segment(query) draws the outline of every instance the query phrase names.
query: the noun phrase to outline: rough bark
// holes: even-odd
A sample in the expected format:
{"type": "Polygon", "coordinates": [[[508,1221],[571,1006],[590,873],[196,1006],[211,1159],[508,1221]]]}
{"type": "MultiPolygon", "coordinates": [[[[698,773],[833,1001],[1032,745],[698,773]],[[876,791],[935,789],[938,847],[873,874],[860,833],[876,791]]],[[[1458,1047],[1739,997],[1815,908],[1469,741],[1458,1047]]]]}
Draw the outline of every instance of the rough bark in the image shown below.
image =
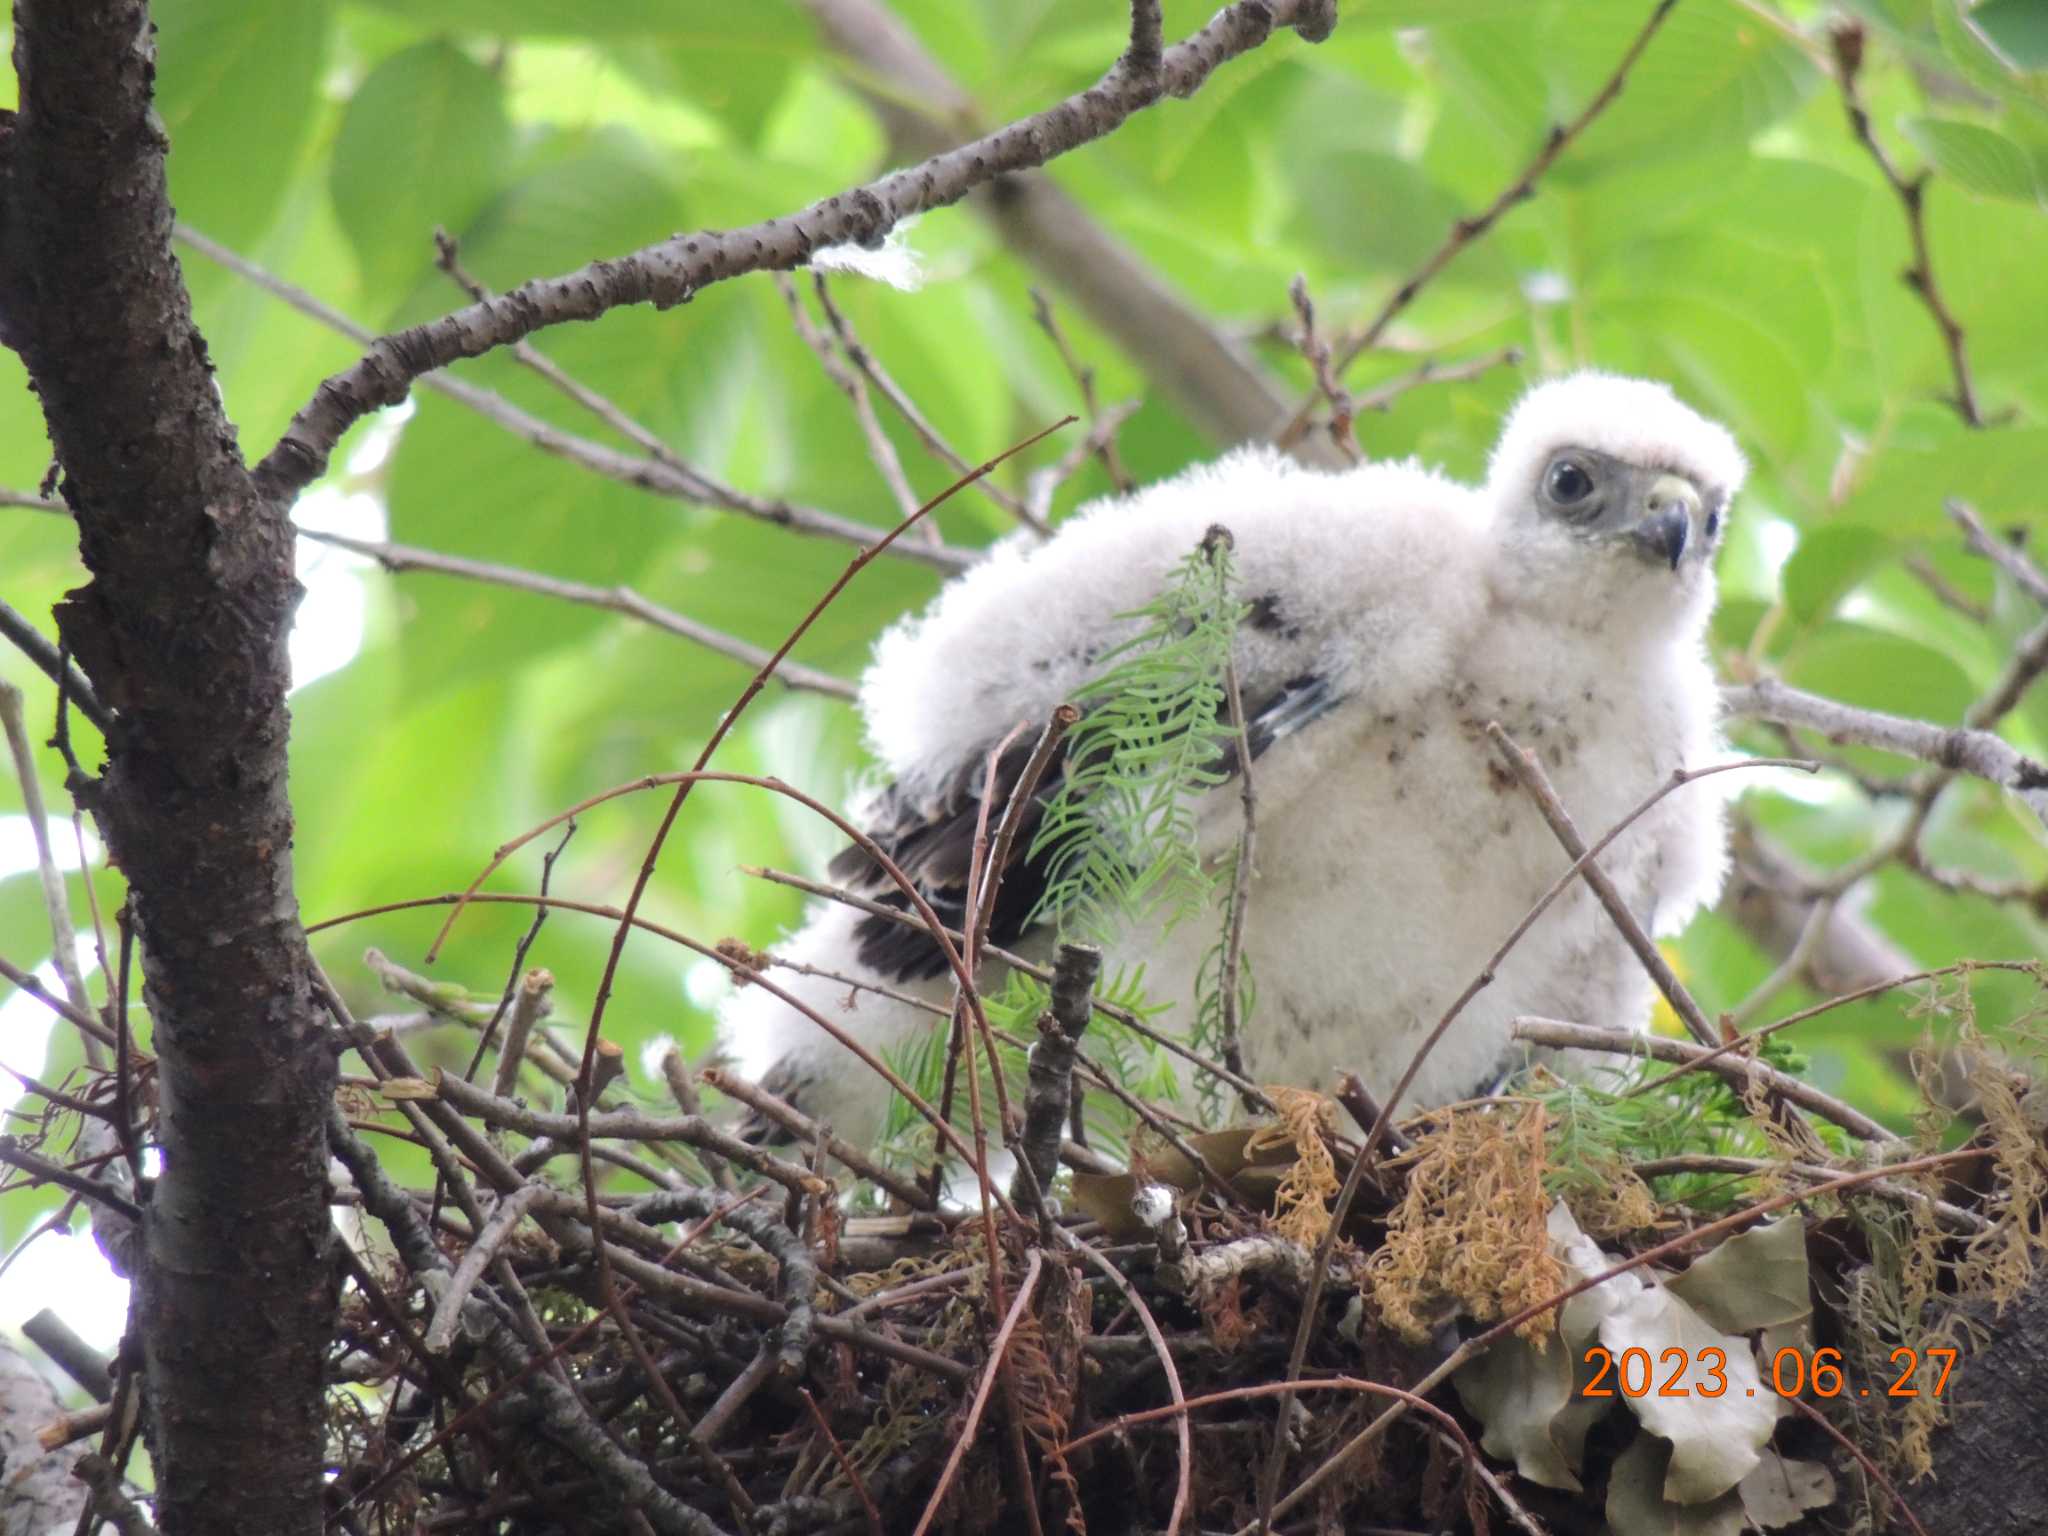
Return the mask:
{"type": "Polygon", "coordinates": [[[293,889],[286,775],[288,632],[298,593],[286,507],[260,496],[222,409],[170,241],[164,135],[151,107],[155,52],[143,0],[16,0],[15,58],[22,98],[10,145],[0,265],[11,310],[8,329],[40,397],[90,581],[58,607],[60,632],[117,721],[99,780],[80,789],[128,883],[144,955],[143,989],[160,1064],[162,1174],[146,1192],[138,1314],[146,1363],[160,1523],[166,1532],[317,1532],[321,1523],[322,1367],[332,1304],[324,1111],[335,1077],[293,889]]]}
{"type": "Polygon", "coordinates": [[[2041,1450],[2044,1379],[2048,1358],[2048,1268],[2038,1272],[2029,1288],[1998,1317],[1983,1316],[1989,1338],[1956,1366],[1950,1421],[1931,1442],[1936,1476],[1908,1487],[1906,1495],[1929,1532],[1969,1533],[1973,1536],[2031,1536],[2041,1530],[2048,1505],[2048,1455],[2041,1450]]]}

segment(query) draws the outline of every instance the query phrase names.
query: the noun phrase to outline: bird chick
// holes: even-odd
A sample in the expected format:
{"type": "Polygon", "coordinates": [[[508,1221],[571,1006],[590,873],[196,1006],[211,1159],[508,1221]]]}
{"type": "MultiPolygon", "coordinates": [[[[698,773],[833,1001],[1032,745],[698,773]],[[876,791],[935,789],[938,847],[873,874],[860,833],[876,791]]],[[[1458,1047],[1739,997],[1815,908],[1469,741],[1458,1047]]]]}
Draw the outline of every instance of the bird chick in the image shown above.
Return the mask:
{"type": "MultiPolygon", "coordinates": [[[[1049,713],[1084,686],[1212,524],[1229,529],[1245,618],[1234,642],[1257,800],[1258,842],[1242,941],[1258,995],[1242,1044],[1255,1080],[1325,1087],[1344,1068],[1384,1096],[1447,1008],[1570,861],[1484,737],[1493,720],[1533,752],[1588,838],[1606,831],[1677,769],[1707,762],[1717,750],[1717,697],[1703,642],[1715,590],[1711,563],[1746,464],[1732,437],[1658,384],[1587,371],[1536,385],[1507,417],[1483,486],[1467,487],[1412,461],[1321,473],[1265,448],[1247,448],[1139,492],[1082,507],[1047,542],[1012,536],[881,639],[859,695],[873,754],[891,780],[863,810],[862,824],[950,926],[959,927],[989,754],[1021,723],[1028,727],[998,763],[996,817],[1049,713]]],[[[1517,1061],[1509,1030],[1518,1013],[1641,1030],[1650,1016],[1652,985],[1591,893],[1574,882],[1519,942],[1422,1065],[1410,1103],[1447,1103],[1482,1089],[1517,1061]]],[[[761,988],[741,988],[722,1012],[723,1047],[736,1067],[859,1145],[879,1134],[890,1090],[814,1022],[761,988]]],[[[1665,798],[1618,838],[1600,860],[1631,910],[1653,931],[1671,933],[1718,893],[1726,865],[1722,809],[1711,779],[1665,798]]],[[[820,903],[775,954],[788,960],[945,1003],[952,978],[929,935],[837,903],[820,903]]],[[[928,1013],[837,979],[782,971],[774,982],[884,1056],[943,1024],[928,1013]]],[[[1147,995],[1173,1005],[1165,1024],[1186,1033],[1213,923],[1147,924],[1119,939],[1111,964],[1144,965],[1147,995]]],[[[999,889],[991,940],[1041,953],[1049,937],[1031,918],[1046,878],[1031,824],[1060,781],[1057,761],[1040,787],[999,889]]],[[[1237,787],[1222,784],[1196,806],[1202,855],[1227,858],[1240,829],[1237,787]]],[[[857,847],[833,864],[835,877],[884,904],[909,903],[857,847]]]]}

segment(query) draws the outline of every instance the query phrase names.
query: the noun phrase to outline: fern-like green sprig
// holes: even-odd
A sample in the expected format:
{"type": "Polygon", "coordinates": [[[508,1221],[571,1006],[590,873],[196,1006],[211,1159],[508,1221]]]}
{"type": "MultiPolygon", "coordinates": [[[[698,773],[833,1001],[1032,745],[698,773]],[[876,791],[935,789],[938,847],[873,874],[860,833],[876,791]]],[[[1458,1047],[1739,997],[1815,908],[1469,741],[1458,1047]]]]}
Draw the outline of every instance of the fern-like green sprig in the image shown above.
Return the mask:
{"type": "Polygon", "coordinates": [[[1224,781],[1225,756],[1234,735],[1225,706],[1225,671],[1245,608],[1232,594],[1233,570],[1228,539],[1212,537],[1184,558],[1154,602],[1126,617],[1142,622],[1138,632],[1103,658],[1107,665],[1073,700],[1084,712],[1069,736],[1063,783],[1047,807],[1032,852],[1048,856],[1048,886],[1033,916],[1051,919],[1063,935],[1111,945],[1132,926],[1163,913],[1169,926],[1212,904],[1218,877],[1202,865],[1197,846],[1194,803],[1200,793],[1224,781]]]}

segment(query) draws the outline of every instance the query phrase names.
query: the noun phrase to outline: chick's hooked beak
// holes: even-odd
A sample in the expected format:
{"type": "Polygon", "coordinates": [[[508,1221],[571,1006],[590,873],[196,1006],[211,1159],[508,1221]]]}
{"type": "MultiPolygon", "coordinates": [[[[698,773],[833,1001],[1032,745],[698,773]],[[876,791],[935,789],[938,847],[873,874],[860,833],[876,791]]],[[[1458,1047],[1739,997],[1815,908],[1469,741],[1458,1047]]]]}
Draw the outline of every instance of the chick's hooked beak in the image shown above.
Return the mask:
{"type": "Polygon", "coordinates": [[[1662,474],[1653,482],[1645,499],[1643,515],[1633,530],[1633,536],[1643,556],[1665,563],[1675,572],[1685,551],[1701,502],[1700,494],[1688,481],[1678,475],[1662,474]]]}

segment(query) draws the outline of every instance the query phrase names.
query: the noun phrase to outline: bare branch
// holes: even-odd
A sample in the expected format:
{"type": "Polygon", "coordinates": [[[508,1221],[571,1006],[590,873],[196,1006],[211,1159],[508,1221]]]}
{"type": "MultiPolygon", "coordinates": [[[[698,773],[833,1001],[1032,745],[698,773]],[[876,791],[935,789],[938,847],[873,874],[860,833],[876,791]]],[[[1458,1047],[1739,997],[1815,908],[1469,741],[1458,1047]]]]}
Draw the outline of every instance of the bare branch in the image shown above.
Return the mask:
{"type": "Polygon", "coordinates": [[[800,1142],[820,1147],[861,1178],[867,1179],[913,1209],[925,1211],[935,1210],[939,1203],[926,1190],[886,1169],[863,1152],[840,1139],[779,1097],[735,1074],[708,1068],[702,1074],[704,1081],[726,1096],[749,1107],[800,1142]]]}
{"type": "Polygon", "coordinates": [[[2048,823],[2048,767],[2031,759],[1990,731],[1965,727],[1954,729],[1847,705],[1804,692],[1769,678],[1722,689],[1723,705],[1729,713],[1817,731],[1833,742],[1876,748],[1975,776],[2015,792],[2048,823]]]}
{"type": "Polygon", "coordinates": [[[646,303],[669,309],[718,282],[751,272],[796,269],[821,248],[841,244],[871,245],[906,217],[957,202],[976,186],[1039,165],[1101,137],[1165,95],[1191,95],[1223,63],[1263,43],[1279,28],[1292,28],[1315,41],[1335,24],[1334,0],[1237,0],[1193,35],[1165,51],[1158,69],[1140,76],[1120,61],[1091,89],[975,141],[798,211],[742,229],[679,236],[619,258],[599,261],[557,278],[531,280],[514,291],[378,341],[358,364],[327,380],[255,471],[260,485],[273,499],[287,497],[317,478],[345,430],[370,412],[399,402],[422,374],[525,338],[545,326],[594,318],[623,305],[646,303]]]}
{"type": "MultiPolygon", "coordinates": [[[[649,453],[644,459],[570,433],[515,406],[501,396],[442,371],[426,373],[417,380],[420,386],[455,401],[537,448],[598,475],[669,499],[726,510],[802,534],[865,547],[882,532],[877,527],[783,499],[759,497],[726,485],[684,461],[605,398],[570,378],[532,348],[514,355],[649,453]]],[[[377,336],[311,295],[182,224],[174,230],[177,241],[264,290],[296,310],[366,347],[379,344],[377,336]]],[[[893,554],[950,572],[965,568],[975,557],[975,552],[913,544],[893,546],[893,554]]]]}
{"type": "MultiPolygon", "coordinates": [[[[1330,417],[1325,425],[1332,443],[1348,462],[1357,463],[1361,456],[1354,434],[1355,405],[1332,367],[1332,348],[1317,334],[1315,309],[1304,276],[1297,274],[1288,290],[1300,327],[1294,338],[1295,345],[1310,365],[1318,391],[1330,408],[1330,417]]],[[[1293,440],[1294,433],[1282,433],[1280,440],[1284,447],[1293,440]]]]}
{"type": "MultiPolygon", "coordinates": [[[[775,281],[789,311],[794,329],[818,360],[827,377],[848,398],[870,458],[894,500],[899,516],[908,517],[916,512],[920,499],[907,480],[900,458],[875,412],[861,371],[846,366],[837,355],[832,341],[817,329],[806,312],[796,286],[783,273],[775,273],[775,281]]],[[[928,543],[937,538],[935,522],[926,518],[917,530],[922,541],[928,543]]],[[[815,274],[816,290],[822,302],[827,291],[823,273],[815,274]]]]}
{"type": "Polygon", "coordinates": [[[1994,562],[2038,602],[2048,606],[2048,577],[2012,542],[1995,537],[1985,526],[1973,508],[1961,500],[1951,498],[1943,504],[1947,513],[1963,530],[1970,548],[1994,562]]]}
{"type": "Polygon", "coordinates": [[[90,684],[56,645],[47,640],[36,627],[8,604],[0,601],[0,635],[12,643],[54,682],[104,736],[112,737],[117,727],[112,715],[99,700],[90,684]]]}
{"type": "MultiPolygon", "coordinates": [[[[363,555],[391,573],[430,572],[518,590],[628,616],[757,669],[771,660],[771,652],[655,603],[626,586],[597,587],[504,565],[388,542],[359,539],[332,532],[301,527],[301,537],[363,555]]],[[[858,692],[852,682],[784,659],[772,670],[772,679],[791,690],[812,692],[851,701],[858,692]]]]}
{"type": "MultiPolygon", "coordinates": [[[[1221,444],[1266,439],[1287,415],[1287,396],[1244,347],[1172,288],[1045,174],[1026,171],[984,185],[970,195],[970,206],[991,224],[1015,256],[1061,287],[1077,305],[1201,431],[1221,444]]],[[[889,136],[898,160],[950,151],[977,128],[974,104],[882,0],[802,0],[829,40],[849,60],[848,81],[867,101],[889,136]]],[[[1271,6],[1274,26],[1292,26],[1310,41],[1319,41],[1335,22],[1335,5],[1271,6]]],[[[1342,463],[1326,444],[1308,444],[1322,463],[1342,463]]],[[[1176,49],[1164,55],[1169,88],[1176,49]]]]}
{"type": "Polygon", "coordinates": [[[1480,213],[1455,220],[1442,243],[1397,287],[1368,324],[1339,350],[1334,367],[1340,378],[1361,353],[1378,344],[1395,318],[1467,247],[1486,234],[1508,210],[1533,196],[1537,183],[1563,153],[1621,94],[1629,75],[1678,1],[1659,0],[1601,88],[1571,121],[1550,128],[1540,149],[1514,180],[1480,213]]]}
{"type": "Polygon", "coordinates": [[[1704,1066],[1740,1089],[1758,1082],[1779,1096],[1838,1125],[1866,1141],[1892,1143],[1902,1139],[1860,1111],[1796,1078],[1740,1053],[1719,1054],[1719,1047],[1704,1047],[1655,1035],[1521,1015],[1513,1021],[1514,1037],[1545,1047],[1589,1050],[1644,1057],[1687,1067],[1704,1066]]]}
{"type": "Polygon", "coordinates": [[[1870,156],[1903,208],[1913,254],[1912,262],[1901,275],[1906,285],[1921,298],[1941,333],[1948,354],[1955,392],[1950,402],[1967,426],[1977,428],[1987,425],[1976,398],[1967,355],[1965,332],[1941,294],[1930,259],[1925,220],[1924,195],[1929,176],[1925,171],[1908,179],[1900,170],[1874,134],[1868,112],[1857,88],[1865,35],[1861,24],[1844,18],[1830,29],[1829,37],[1837,67],[1834,73],[1853,135],[1870,156]]]}
{"type": "MultiPolygon", "coordinates": [[[[93,1004],[78,964],[76,932],[71,919],[68,888],[56,864],[50,841],[47,815],[24,716],[24,695],[12,683],[0,678],[0,716],[37,854],[37,867],[52,937],[52,961],[74,1008],[81,1014],[93,1014],[93,1004]]],[[[103,1064],[97,1039],[89,1034],[82,1037],[88,1063],[96,1068],[103,1064]]]]}
{"type": "MultiPolygon", "coordinates": [[[[874,391],[891,405],[935,459],[957,475],[970,471],[969,462],[956,451],[860,339],[834,299],[822,273],[815,276],[815,291],[821,310],[847,361],[865,378],[874,391]]],[[[989,476],[974,481],[976,491],[1040,535],[1048,535],[1051,531],[1021,502],[989,476]]]]}

